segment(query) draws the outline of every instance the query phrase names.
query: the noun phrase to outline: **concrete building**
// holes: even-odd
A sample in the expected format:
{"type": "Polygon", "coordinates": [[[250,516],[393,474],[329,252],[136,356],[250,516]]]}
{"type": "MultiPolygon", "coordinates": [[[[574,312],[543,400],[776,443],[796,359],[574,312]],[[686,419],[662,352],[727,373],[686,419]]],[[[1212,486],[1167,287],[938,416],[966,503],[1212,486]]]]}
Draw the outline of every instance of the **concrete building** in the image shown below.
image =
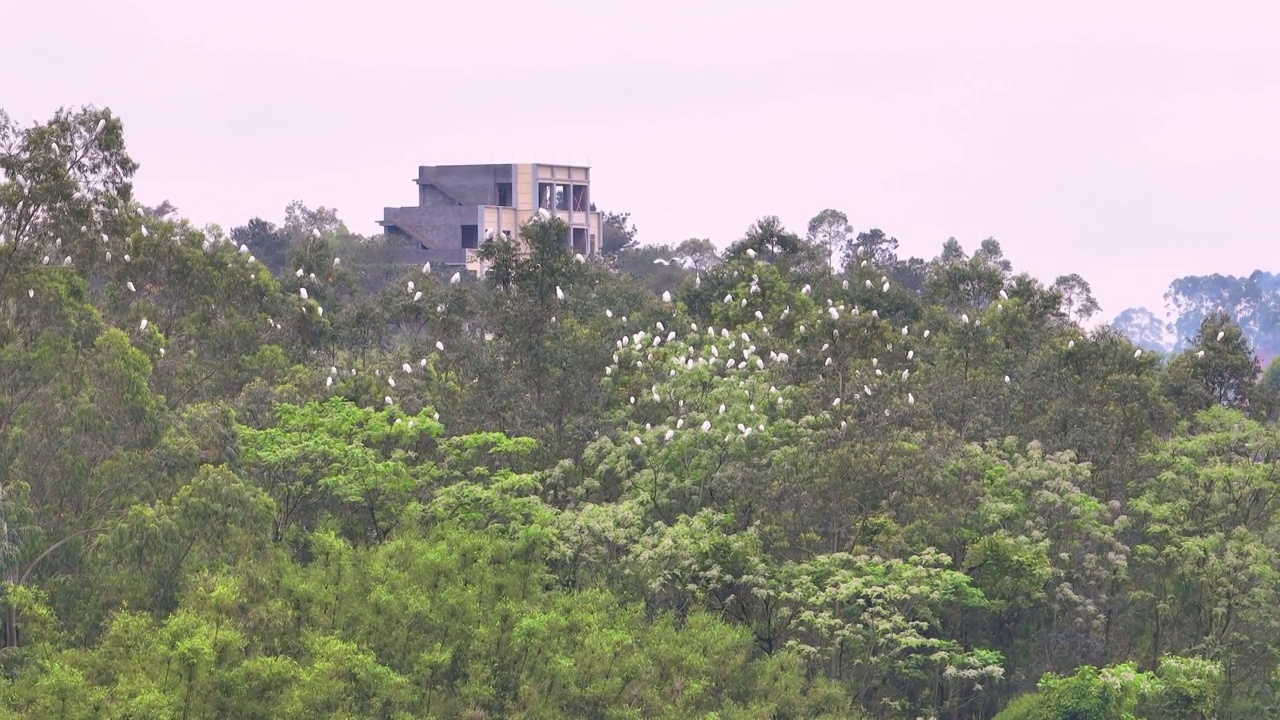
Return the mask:
{"type": "Polygon", "coordinates": [[[564,241],[577,253],[598,255],[602,234],[602,215],[594,210],[590,192],[590,167],[535,164],[491,164],[487,165],[458,165],[420,166],[415,182],[419,188],[417,206],[384,208],[384,218],[380,222],[389,236],[401,238],[405,244],[400,256],[402,262],[420,264],[428,261],[449,266],[464,266],[473,272],[483,272],[475,256],[487,234],[515,236],[520,226],[543,208],[553,217],[562,219],[569,227],[564,241]]]}

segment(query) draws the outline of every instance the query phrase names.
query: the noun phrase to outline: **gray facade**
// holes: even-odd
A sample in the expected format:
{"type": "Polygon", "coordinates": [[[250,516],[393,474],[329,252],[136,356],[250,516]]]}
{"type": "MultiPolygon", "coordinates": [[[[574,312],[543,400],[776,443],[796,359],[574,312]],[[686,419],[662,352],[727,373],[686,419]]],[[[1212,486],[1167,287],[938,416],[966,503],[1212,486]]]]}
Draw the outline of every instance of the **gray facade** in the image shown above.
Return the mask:
{"type": "Polygon", "coordinates": [[[386,207],[381,224],[389,236],[402,238],[406,243],[398,258],[403,262],[410,263],[432,262],[450,265],[465,265],[467,249],[476,249],[484,241],[484,206],[513,206],[514,200],[509,189],[513,181],[514,165],[486,165],[420,166],[417,181],[418,189],[418,206],[386,207]],[[505,198],[500,188],[504,184],[508,188],[505,198]]]}

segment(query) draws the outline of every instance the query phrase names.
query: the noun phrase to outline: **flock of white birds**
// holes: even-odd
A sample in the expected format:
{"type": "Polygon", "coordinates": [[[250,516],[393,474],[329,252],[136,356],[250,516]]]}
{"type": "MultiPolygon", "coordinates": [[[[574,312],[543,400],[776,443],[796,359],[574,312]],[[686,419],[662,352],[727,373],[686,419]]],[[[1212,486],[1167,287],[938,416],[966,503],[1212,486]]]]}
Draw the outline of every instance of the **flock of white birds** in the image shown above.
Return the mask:
{"type": "MultiPolygon", "coordinates": [[[[734,333],[727,327],[700,327],[690,320],[687,332],[680,333],[659,321],[652,327],[627,333],[616,340],[612,363],[603,369],[607,381],[625,382],[623,368],[666,370],[666,378],[676,383],[682,374],[694,374],[695,382],[710,381],[710,390],[700,393],[680,392],[684,396],[662,408],[673,412],[674,426],[656,428],[646,423],[644,435],[633,434],[632,443],[644,447],[649,436],[660,437],[662,442],[670,442],[682,431],[713,433],[720,422],[725,423],[724,441],[747,437],[766,428],[769,418],[764,409],[786,403],[776,385],[764,389],[765,375],[757,373],[770,366],[783,366],[802,353],[802,349],[761,349],[747,332],[734,333]]],[[[849,395],[849,401],[875,396],[890,379],[879,357],[872,357],[866,375],[858,368],[847,375],[850,390],[862,385],[859,391],[849,395]]],[[[862,309],[827,299],[826,311],[812,330],[801,323],[795,329],[799,334],[820,333],[839,343],[841,318],[860,315],[862,309]]],[[[731,292],[721,302],[747,310],[756,304],[751,317],[764,322],[766,309],[758,273],[752,273],[746,297],[736,300],[731,292]]],[[[904,367],[893,372],[906,403],[914,405],[917,398],[907,387],[916,350],[901,345],[897,350],[904,367]]],[[[841,411],[847,399],[839,394],[830,401],[831,418],[843,428],[848,426],[848,416],[841,411]]],[[[663,405],[664,390],[658,382],[651,385],[648,400],[663,405]]],[[[832,342],[823,344],[824,368],[833,366],[832,342]]],[[[777,322],[786,321],[793,309],[788,305],[777,314],[777,322]]],[[[893,342],[885,344],[886,361],[896,358],[893,342]]],[[[654,264],[684,263],[682,258],[659,259],[654,264]]],[[[770,325],[760,325],[759,335],[771,337],[770,325]]],[[[754,262],[760,262],[758,253],[749,249],[744,254],[754,262]]],[[[886,293],[892,288],[887,278],[882,278],[881,291],[886,293]]],[[[663,304],[673,303],[671,292],[663,291],[663,304]]],[[[679,308],[672,308],[672,324],[679,322],[679,308]]],[[[910,337],[910,328],[904,325],[899,332],[902,338],[910,337]]],[[[800,293],[811,296],[812,287],[805,284],[800,293]]],[[[606,319],[616,318],[612,309],[604,310],[606,319]]],[[[628,401],[633,406],[640,402],[633,394],[628,401]]],[[[868,315],[878,319],[878,310],[872,309],[868,315]]],[[[628,325],[628,316],[619,317],[621,324],[628,325]]],[[[563,291],[557,287],[557,297],[564,299],[563,291]]],[[[931,334],[926,329],[921,337],[926,340],[931,334]]],[[[843,372],[840,385],[846,386],[843,372]]],[[[854,328],[845,323],[846,332],[854,328]]]]}
{"type": "MultiPolygon", "coordinates": [[[[627,332],[617,339],[613,363],[603,370],[609,382],[620,382],[621,367],[669,366],[668,378],[700,369],[722,382],[736,379],[752,413],[757,412],[757,389],[748,383],[745,373],[766,368],[766,364],[783,365],[802,353],[800,348],[762,350],[745,331],[735,335],[727,328],[706,327],[701,333],[696,323],[688,322],[689,330],[682,335],[666,328],[661,320],[652,328],[627,332]]],[[[909,325],[900,328],[901,343],[895,352],[894,342],[885,344],[885,361],[871,356],[867,373],[855,368],[849,376],[850,388],[860,391],[835,396],[828,406],[842,428],[848,424],[842,411],[850,402],[885,391],[887,383],[894,382],[908,406],[917,402],[910,385],[913,367],[917,366],[916,349],[905,346],[912,334],[909,325]],[[891,374],[884,372],[889,364],[896,364],[891,374]]],[[[811,330],[829,337],[822,347],[824,368],[831,368],[836,359],[831,350],[832,342],[839,342],[841,318],[860,315],[861,308],[826,298],[826,311],[811,330]]],[[[298,267],[294,277],[305,281],[298,290],[304,314],[312,309],[321,318],[325,309],[312,299],[307,284],[319,283],[316,275],[298,267]]],[[[747,296],[736,300],[731,292],[724,297],[722,303],[746,309],[761,295],[759,274],[752,273],[747,296]]],[[[712,419],[724,415],[728,406],[721,401],[716,408],[705,409],[707,417],[698,424],[699,431],[710,434],[716,426],[712,419]]],[[[676,426],[664,430],[662,438],[669,442],[685,425],[685,401],[681,399],[676,402],[676,426]]],[[[74,267],[72,255],[66,255],[57,264],[53,255],[44,255],[40,260],[41,267],[74,267]]],[[[752,424],[737,422],[737,436],[746,437],[765,427],[764,420],[752,424]]],[[[257,259],[243,243],[237,249],[255,279],[257,259]]],[[[654,264],[693,267],[690,257],[655,258],[654,264]]],[[[765,322],[765,302],[759,301],[751,316],[758,322],[765,322]]],[[[424,293],[408,280],[405,290],[417,303],[424,293]]],[[[659,385],[654,383],[650,393],[653,403],[662,403],[659,385]]],[[[882,275],[878,284],[882,293],[888,293],[892,285],[887,277],[882,275]]],[[[325,385],[332,388],[339,369],[331,366],[325,385]]],[[[1010,294],[1001,288],[996,308],[1001,311],[1010,294]]],[[[746,249],[745,254],[752,262],[763,263],[755,249],[746,249]]],[[[785,322],[792,310],[788,305],[774,320],[785,322]]],[[[557,300],[565,301],[568,296],[561,286],[554,287],[557,300]]],[[[396,388],[396,377],[389,372],[384,379],[390,389],[396,388]]],[[[665,306],[674,303],[670,290],[660,295],[665,306]]],[[[399,368],[404,375],[413,374],[413,366],[406,361],[399,368]]],[[[461,283],[461,272],[454,272],[448,281],[452,286],[461,283]]],[[[129,293],[139,292],[133,280],[122,283],[129,293]]],[[[139,223],[139,232],[144,239],[150,234],[145,222],[139,223]]],[[[203,250],[212,250],[218,241],[204,240],[203,250]]],[[[150,324],[146,317],[140,320],[139,331],[146,331],[150,324]]],[[[760,333],[767,338],[771,334],[769,325],[760,325],[760,333]]],[[[425,276],[433,273],[429,261],[420,270],[425,276]]],[[[969,314],[959,313],[960,323],[970,325],[969,314]]],[[[801,336],[812,331],[802,324],[795,328],[801,336]]],[[[928,340],[931,332],[926,329],[919,336],[921,344],[928,340]]],[[[810,297],[813,287],[805,284],[800,293],[810,297]]],[[[642,446],[646,439],[637,433],[632,441],[642,446]]],[[[842,388],[848,367],[839,367],[842,388]]],[[[574,255],[574,262],[584,263],[587,259],[580,253],[574,255]]],[[[679,308],[672,308],[671,316],[673,323],[679,316],[679,308]]],[[[865,288],[874,289],[878,283],[865,279],[865,288]]],[[[383,397],[387,406],[396,403],[390,394],[383,397]]],[[[101,119],[94,132],[101,133],[106,121],[101,119]]],[[[54,251],[62,249],[62,239],[54,240],[54,251]]],[[[333,268],[341,267],[340,257],[332,258],[333,268]]],[[[27,288],[28,298],[36,298],[35,288],[27,288]]],[[[878,309],[869,310],[870,317],[879,319],[878,309]]],[[[443,342],[435,342],[436,351],[444,352],[443,342]]],[[[16,179],[20,186],[30,183],[19,175],[16,179]]],[[[485,229],[486,240],[495,237],[491,229],[485,229]]],[[[122,261],[129,264],[133,258],[124,252],[122,261]]],[[[616,314],[607,308],[605,317],[612,320],[616,314]]],[[[695,287],[701,287],[701,273],[695,277],[695,287]]],[[[428,358],[420,358],[419,367],[427,367],[428,358]]],[[[132,250],[132,238],[126,237],[125,246],[132,250]]],[[[623,314],[619,322],[626,327],[629,319],[623,314]]],[[[113,260],[109,249],[104,257],[109,264],[113,260]]],[[[1226,334],[1218,331],[1216,341],[1221,342],[1226,334]]],[[[1140,348],[1133,351],[1136,359],[1144,353],[1140,348]]],[[[102,234],[104,245],[110,246],[108,235],[102,234]]],[[[769,386],[769,394],[777,394],[777,387],[769,386]]],[[[1067,349],[1075,348],[1076,340],[1070,340],[1067,349]]],[[[1194,356],[1202,359],[1205,350],[1199,350],[1194,356]]],[[[982,325],[981,319],[972,321],[975,328],[982,325]]],[[[730,441],[735,435],[729,431],[724,437],[730,441]]],[[[1012,383],[1012,377],[1005,375],[1004,383],[1012,383]]],[[[869,262],[864,258],[860,267],[867,268],[869,262]]],[[[1011,281],[1009,289],[1017,289],[1016,281],[1011,281]]],[[[847,290],[850,282],[844,279],[842,286],[847,290]]],[[[637,399],[631,395],[630,403],[635,406],[637,399]]],[[[887,417],[892,411],[886,407],[883,412],[887,417]]]]}

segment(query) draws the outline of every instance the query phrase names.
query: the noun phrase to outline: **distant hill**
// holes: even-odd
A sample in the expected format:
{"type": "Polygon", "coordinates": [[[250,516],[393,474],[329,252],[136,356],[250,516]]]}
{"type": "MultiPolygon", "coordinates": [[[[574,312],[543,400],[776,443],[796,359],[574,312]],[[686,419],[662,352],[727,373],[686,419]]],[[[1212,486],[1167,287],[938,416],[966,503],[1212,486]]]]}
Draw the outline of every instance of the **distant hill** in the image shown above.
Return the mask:
{"type": "Polygon", "coordinates": [[[1145,307],[1125,309],[1110,323],[1136,344],[1146,349],[1163,353],[1182,352],[1206,315],[1220,308],[1230,314],[1242,328],[1264,366],[1280,354],[1280,275],[1259,270],[1246,277],[1224,275],[1188,276],[1173,281],[1165,295],[1165,310],[1159,314],[1145,307]]]}

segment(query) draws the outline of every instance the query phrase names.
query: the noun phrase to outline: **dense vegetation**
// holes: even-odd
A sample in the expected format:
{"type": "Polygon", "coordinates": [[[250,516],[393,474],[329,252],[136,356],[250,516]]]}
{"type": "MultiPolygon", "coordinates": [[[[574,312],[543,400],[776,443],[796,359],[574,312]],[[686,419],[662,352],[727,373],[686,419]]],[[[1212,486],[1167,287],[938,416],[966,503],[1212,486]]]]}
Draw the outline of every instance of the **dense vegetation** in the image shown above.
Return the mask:
{"type": "Polygon", "coordinates": [[[1014,271],[993,240],[969,255],[953,240],[932,260],[897,258],[895,240],[876,230],[855,235],[840,212],[824,211],[800,237],[765,217],[722,255],[707,241],[686,242],[676,263],[634,243],[626,215],[612,215],[610,259],[577,259],[556,240],[563,228],[537,221],[523,229],[528,254],[503,241],[483,247],[492,269],[484,279],[391,263],[393,247],[348,233],[331,210],[290,206],[283,228],[257,219],[230,232],[190,226],[168,204],[148,209],[133,199],[120,120],[89,107],[22,129],[0,113],[0,543],[4,586],[0,718],[992,718],[1232,718],[1280,716],[1280,539],[1276,368],[1265,377],[1239,327],[1224,313],[1208,314],[1183,352],[1163,362],[1108,327],[1085,333],[1076,323],[1091,299],[1083,279],[1066,275],[1050,287],[1014,271]]]}

